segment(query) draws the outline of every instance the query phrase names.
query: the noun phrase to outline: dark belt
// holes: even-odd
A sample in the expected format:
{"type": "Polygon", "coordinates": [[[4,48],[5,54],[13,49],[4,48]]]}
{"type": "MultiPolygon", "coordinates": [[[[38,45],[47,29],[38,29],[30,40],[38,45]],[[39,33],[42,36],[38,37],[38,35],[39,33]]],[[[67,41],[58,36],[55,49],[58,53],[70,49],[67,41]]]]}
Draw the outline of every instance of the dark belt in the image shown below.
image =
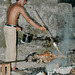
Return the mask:
{"type": "Polygon", "coordinates": [[[7,26],[13,27],[17,27],[14,25],[4,24],[7,26]]]}

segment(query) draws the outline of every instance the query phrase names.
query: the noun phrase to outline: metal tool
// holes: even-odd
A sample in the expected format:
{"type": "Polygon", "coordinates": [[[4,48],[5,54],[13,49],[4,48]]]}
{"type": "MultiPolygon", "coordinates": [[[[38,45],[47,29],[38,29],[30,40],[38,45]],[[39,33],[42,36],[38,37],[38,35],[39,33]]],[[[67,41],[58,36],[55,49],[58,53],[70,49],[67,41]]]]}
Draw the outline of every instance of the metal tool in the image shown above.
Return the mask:
{"type": "MultiPolygon", "coordinates": [[[[54,42],[53,38],[52,38],[53,37],[51,33],[49,34],[48,31],[50,30],[48,29],[48,31],[47,30],[45,31],[47,35],[48,35],[52,42],[52,41],[54,46],[61,55],[64,55],[61,53],[56,43],[54,42]],[[51,34],[51,36],[50,35],[51,34]],[[52,37],[51,37],[52,36],[52,37]]],[[[36,17],[39,22],[44,27],[45,24],[39,15],[36,10],[33,11],[34,16],[36,17]]]]}

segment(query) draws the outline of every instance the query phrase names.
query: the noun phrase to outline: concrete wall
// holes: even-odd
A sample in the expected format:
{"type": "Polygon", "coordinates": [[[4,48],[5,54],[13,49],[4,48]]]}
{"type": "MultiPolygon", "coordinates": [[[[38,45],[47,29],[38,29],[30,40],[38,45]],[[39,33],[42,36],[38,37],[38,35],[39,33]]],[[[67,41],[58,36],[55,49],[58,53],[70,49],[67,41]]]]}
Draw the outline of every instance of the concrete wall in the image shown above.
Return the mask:
{"type": "MultiPolygon", "coordinates": [[[[29,17],[35,21],[35,22],[39,23],[33,13],[34,10],[37,10],[38,13],[44,22],[48,27],[50,31],[54,37],[57,35],[61,37],[62,35],[63,27],[64,29],[65,25],[73,26],[72,25],[73,21],[72,12],[72,8],[71,4],[65,3],[58,3],[58,0],[40,0],[42,1],[36,0],[37,1],[33,0],[29,0],[25,6],[24,4],[25,11],[29,16],[29,17]]],[[[4,39],[3,28],[6,21],[6,15],[7,7],[10,5],[9,2],[10,4],[9,0],[2,0],[4,1],[0,1],[0,47],[5,47],[5,43],[4,39]]],[[[29,25],[26,21],[22,16],[21,14],[18,21],[19,26],[22,26],[23,28],[23,32],[19,32],[19,37],[22,38],[22,34],[25,32],[27,32],[33,34],[35,38],[38,37],[42,37],[44,38],[48,35],[44,32],[40,31],[37,29],[29,25]]],[[[11,0],[11,4],[12,3],[16,2],[16,0],[11,0]]]]}

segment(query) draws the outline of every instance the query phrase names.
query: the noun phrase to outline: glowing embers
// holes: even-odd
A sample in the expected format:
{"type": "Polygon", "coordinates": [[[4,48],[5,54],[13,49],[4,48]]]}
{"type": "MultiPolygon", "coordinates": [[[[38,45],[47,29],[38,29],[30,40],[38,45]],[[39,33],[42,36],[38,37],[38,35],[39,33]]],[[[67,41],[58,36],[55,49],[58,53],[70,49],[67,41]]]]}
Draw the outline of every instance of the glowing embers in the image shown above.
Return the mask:
{"type": "Polygon", "coordinates": [[[36,52],[33,53],[28,55],[25,59],[25,61],[31,61],[39,63],[47,63],[53,60],[54,59],[56,58],[54,56],[51,52],[47,51],[49,52],[45,52],[41,54],[37,54],[36,52]]]}

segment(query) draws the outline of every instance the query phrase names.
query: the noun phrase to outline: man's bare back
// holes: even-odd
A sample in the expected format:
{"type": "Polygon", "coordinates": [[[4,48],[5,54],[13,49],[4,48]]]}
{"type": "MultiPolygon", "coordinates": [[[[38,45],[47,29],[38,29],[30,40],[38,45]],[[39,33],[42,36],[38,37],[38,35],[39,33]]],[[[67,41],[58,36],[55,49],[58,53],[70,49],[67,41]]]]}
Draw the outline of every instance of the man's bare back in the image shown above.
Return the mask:
{"type": "Polygon", "coordinates": [[[18,10],[19,6],[15,3],[11,5],[10,5],[7,11],[7,24],[14,25],[16,25],[18,16],[19,16],[19,11],[18,10]]]}

